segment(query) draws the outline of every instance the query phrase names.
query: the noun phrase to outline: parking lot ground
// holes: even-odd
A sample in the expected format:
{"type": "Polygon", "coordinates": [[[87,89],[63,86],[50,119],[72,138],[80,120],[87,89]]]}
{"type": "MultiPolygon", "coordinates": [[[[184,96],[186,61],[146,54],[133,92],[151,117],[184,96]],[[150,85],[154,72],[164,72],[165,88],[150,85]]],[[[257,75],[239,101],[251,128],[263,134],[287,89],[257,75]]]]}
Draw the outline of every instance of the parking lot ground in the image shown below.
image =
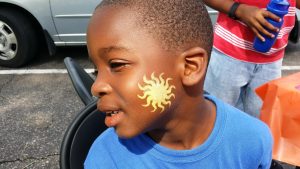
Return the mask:
{"type": "MultiPolygon", "coordinates": [[[[59,169],[59,148],[65,131],[77,112],[85,106],[83,104],[77,95],[67,74],[62,72],[58,73],[49,73],[39,74],[34,72],[27,74],[6,73],[0,75],[0,169],[59,169]]],[[[68,56],[72,57],[81,65],[85,68],[94,68],[88,59],[87,52],[84,47],[77,47],[75,48],[59,48],[56,56],[50,57],[44,54],[26,67],[15,69],[11,69],[0,67],[0,71],[13,70],[19,71],[30,70],[59,70],[64,69],[63,59],[68,56]]],[[[284,76],[296,72],[300,71],[296,66],[300,66],[300,45],[288,46],[287,56],[284,60],[285,69],[282,71],[284,76]]],[[[293,166],[285,165],[285,169],[292,169],[293,166]]]]}
{"type": "MultiPolygon", "coordinates": [[[[23,169],[27,168],[34,169],[54,169],[59,168],[59,149],[64,133],[71,121],[79,110],[85,106],[83,104],[77,95],[68,76],[66,73],[42,74],[19,74],[1,74],[0,79],[0,169],[23,169]]],[[[42,70],[53,69],[60,70],[65,68],[62,60],[67,56],[73,57],[83,66],[87,68],[94,68],[88,59],[85,47],[78,47],[76,48],[60,48],[55,56],[50,56],[42,53],[41,57],[35,60],[27,66],[19,69],[12,69],[1,67],[0,70],[35,70],[44,69],[42,70]]]]}
{"type": "Polygon", "coordinates": [[[67,74],[53,74],[49,75],[21,75],[23,76],[14,75],[6,76],[7,80],[1,80],[0,83],[1,88],[0,119],[1,132],[0,141],[1,144],[0,149],[0,168],[6,169],[15,168],[58,168],[58,162],[59,148],[64,132],[68,125],[75,115],[83,106],[75,92],[67,74]]]}

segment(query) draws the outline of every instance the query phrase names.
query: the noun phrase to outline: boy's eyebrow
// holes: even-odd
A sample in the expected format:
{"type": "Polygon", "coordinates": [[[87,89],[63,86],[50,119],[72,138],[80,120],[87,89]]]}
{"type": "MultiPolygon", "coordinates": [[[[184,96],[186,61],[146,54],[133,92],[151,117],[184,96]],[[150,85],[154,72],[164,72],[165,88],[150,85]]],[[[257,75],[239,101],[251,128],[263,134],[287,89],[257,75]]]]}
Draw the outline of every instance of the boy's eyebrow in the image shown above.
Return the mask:
{"type": "MultiPolygon", "coordinates": [[[[107,47],[98,49],[97,54],[99,56],[103,56],[107,57],[107,55],[109,52],[116,51],[130,51],[129,49],[121,46],[111,46],[107,47]]],[[[90,55],[89,54],[89,58],[92,60],[90,55]]]]}
{"type": "Polygon", "coordinates": [[[110,47],[101,48],[98,50],[98,54],[101,55],[106,55],[111,52],[114,51],[129,51],[129,49],[121,46],[108,46],[110,47]]]}

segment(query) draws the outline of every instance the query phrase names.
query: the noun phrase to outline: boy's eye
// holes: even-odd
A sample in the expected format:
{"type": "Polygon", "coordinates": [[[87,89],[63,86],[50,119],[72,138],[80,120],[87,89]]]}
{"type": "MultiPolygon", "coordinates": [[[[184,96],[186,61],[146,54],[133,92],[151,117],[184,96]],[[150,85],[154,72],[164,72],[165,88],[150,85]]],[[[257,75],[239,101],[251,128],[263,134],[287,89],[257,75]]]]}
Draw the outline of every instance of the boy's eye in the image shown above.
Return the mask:
{"type": "Polygon", "coordinates": [[[128,63],[124,61],[110,61],[109,66],[111,67],[109,68],[113,70],[111,71],[116,71],[114,72],[120,71],[128,65],[128,63]]]}

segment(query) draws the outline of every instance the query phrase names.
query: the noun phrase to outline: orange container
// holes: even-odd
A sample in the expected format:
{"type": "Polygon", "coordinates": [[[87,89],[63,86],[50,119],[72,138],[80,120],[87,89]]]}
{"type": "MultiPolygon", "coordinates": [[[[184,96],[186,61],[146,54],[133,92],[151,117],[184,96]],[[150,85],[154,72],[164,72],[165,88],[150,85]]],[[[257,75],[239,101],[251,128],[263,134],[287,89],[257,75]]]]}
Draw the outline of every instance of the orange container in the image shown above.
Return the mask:
{"type": "Polygon", "coordinates": [[[300,72],[282,78],[271,81],[261,86],[256,89],[256,93],[259,95],[263,102],[260,118],[263,121],[269,126],[272,132],[274,140],[273,153],[273,159],[275,159],[287,163],[298,166],[300,166],[300,72]]]}

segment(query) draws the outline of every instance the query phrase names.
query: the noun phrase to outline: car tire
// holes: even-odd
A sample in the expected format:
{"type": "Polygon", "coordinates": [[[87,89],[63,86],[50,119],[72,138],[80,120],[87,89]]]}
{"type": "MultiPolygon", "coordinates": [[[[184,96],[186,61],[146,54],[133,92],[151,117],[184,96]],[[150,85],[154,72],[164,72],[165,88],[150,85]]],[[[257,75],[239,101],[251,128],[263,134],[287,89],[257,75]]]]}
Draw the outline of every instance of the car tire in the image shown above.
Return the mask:
{"type": "Polygon", "coordinates": [[[9,8],[0,8],[0,66],[11,67],[20,67],[26,63],[36,55],[38,42],[37,35],[35,34],[35,30],[33,24],[25,14],[20,11],[9,8]]]}

